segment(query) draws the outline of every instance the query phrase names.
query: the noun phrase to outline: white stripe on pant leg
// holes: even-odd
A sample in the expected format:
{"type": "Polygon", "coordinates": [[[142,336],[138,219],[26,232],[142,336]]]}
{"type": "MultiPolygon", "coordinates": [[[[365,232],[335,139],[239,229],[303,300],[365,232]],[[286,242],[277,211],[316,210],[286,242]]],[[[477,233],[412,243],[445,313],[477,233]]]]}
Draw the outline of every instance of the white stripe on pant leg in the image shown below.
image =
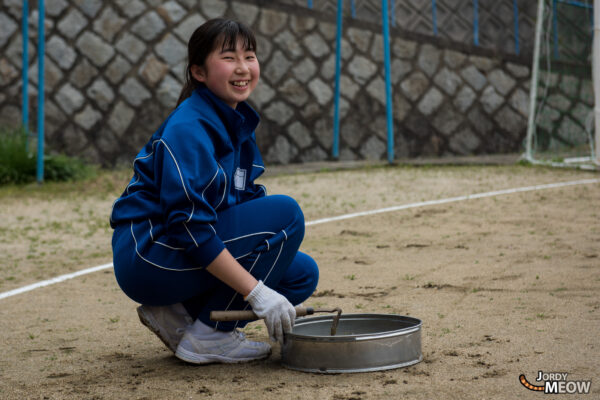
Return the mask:
{"type": "MultiPolygon", "coordinates": [[[[238,294],[237,292],[234,292],[234,294],[229,303],[226,307],[224,311],[227,311],[231,305],[235,298],[238,294]]],[[[259,253],[256,259],[252,265],[252,267],[247,271],[250,272],[251,272],[254,267],[259,259],[261,254],[259,253]]],[[[217,329],[219,324],[219,322],[218,321],[215,325],[215,329],[217,329]]],[[[234,330],[236,326],[237,328],[237,322],[236,325],[234,326],[234,330]]]]}
{"type": "Polygon", "coordinates": [[[237,260],[239,260],[248,256],[252,254],[252,252],[248,252],[250,253],[247,253],[243,255],[236,257],[234,258],[237,260]]]}
{"type": "Polygon", "coordinates": [[[282,242],[280,249],[276,258],[271,268],[267,274],[264,279],[265,285],[267,280],[267,279],[272,271],[278,260],[282,251],[283,247],[283,246],[285,242],[282,242]]]}
{"type": "Polygon", "coordinates": [[[135,251],[138,256],[145,262],[151,265],[161,269],[170,271],[181,272],[191,271],[204,269],[206,267],[183,268],[177,269],[165,267],[155,263],[147,259],[142,256],[138,249],[138,243],[133,230],[133,221],[131,221],[130,230],[133,239],[135,244],[135,251]]]}
{"type": "Polygon", "coordinates": [[[228,240],[223,240],[223,243],[228,243],[237,240],[249,237],[258,235],[265,234],[275,235],[275,233],[273,232],[257,232],[255,233],[249,234],[233,238],[227,239],[228,240]]]}
{"type": "MultiPolygon", "coordinates": [[[[272,271],[278,260],[282,251],[283,247],[283,246],[285,242],[282,242],[277,256],[272,266],[267,274],[264,278],[263,281],[265,285],[268,277],[272,271]]],[[[236,329],[239,323],[239,321],[238,320],[234,326],[234,329],[236,329]]],[[[248,308],[249,304],[247,304],[244,308],[243,310],[245,310],[248,308]]]]}

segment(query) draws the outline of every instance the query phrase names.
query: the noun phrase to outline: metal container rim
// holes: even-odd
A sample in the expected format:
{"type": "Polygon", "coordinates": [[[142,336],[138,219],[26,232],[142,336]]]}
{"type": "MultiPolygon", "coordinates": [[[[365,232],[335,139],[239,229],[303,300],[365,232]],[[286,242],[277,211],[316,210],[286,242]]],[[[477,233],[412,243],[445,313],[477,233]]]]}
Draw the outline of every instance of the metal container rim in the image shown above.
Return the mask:
{"type": "MultiPolygon", "coordinates": [[[[350,319],[383,319],[410,322],[411,326],[398,329],[393,329],[375,333],[360,334],[352,335],[338,335],[334,336],[324,335],[308,335],[293,333],[285,333],[286,339],[308,341],[337,342],[374,340],[402,335],[406,335],[420,330],[422,326],[422,321],[416,318],[397,314],[363,314],[342,314],[339,320],[350,319]]],[[[315,317],[309,317],[296,320],[295,324],[299,325],[326,320],[332,320],[333,316],[319,316],[315,317]]]]}

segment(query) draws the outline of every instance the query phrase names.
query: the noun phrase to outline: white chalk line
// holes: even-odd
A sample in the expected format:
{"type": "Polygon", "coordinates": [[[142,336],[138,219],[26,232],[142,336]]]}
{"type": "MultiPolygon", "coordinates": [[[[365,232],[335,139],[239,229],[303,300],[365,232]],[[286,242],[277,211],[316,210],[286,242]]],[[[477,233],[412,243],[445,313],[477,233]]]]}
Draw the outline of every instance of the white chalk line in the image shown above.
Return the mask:
{"type": "Polygon", "coordinates": [[[6,292],[0,293],[0,300],[9,297],[26,292],[34,290],[38,288],[44,287],[80,276],[112,267],[114,265],[111,263],[110,263],[82,270],[72,273],[63,275],[46,280],[42,281],[19,288],[12,290],[6,292]]]}
{"type": "MultiPolygon", "coordinates": [[[[582,185],[600,183],[600,179],[586,179],[582,180],[554,183],[538,185],[494,191],[434,200],[420,202],[403,205],[389,207],[373,210],[346,214],[334,217],[324,218],[306,222],[305,225],[309,226],[359,217],[420,207],[445,204],[449,203],[497,196],[525,192],[565,187],[577,185],[582,185]]],[[[5,292],[0,293],[0,300],[23,293],[78,277],[84,275],[113,267],[113,263],[108,263],[102,265],[63,275],[43,281],[5,292]]]]}
{"type": "Polygon", "coordinates": [[[346,214],[334,217],[320,219],[313,221],[309,221],[304,225],[315,225],[329,222],[343,220],[363,216],[421,207],[426,206],[445,204],[455,202],[496,196],[508,194],[563,187],[577,185],[600,183],[600,179],[587,179],[581,180],[522,187],[475,194],[435,200],[426,201],[403,205],[384,208],[368,211],[346,214]]]}

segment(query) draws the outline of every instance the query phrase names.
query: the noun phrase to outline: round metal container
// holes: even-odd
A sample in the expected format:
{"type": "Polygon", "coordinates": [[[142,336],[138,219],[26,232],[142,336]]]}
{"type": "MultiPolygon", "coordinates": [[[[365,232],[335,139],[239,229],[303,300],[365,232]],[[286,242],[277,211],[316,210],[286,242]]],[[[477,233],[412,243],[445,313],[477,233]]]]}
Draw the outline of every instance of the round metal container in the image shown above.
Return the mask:
{"type": "Polygon", "coordinates": [[[288,368],[307,372],[326,373],[347,373],[377,371],[398,368],[416,364],[422,360],[421,343],[421,330],[422,322],[418,319],[405,316],[384,314],[341,314],[336,336],[329,335],[334,316],[323,316],[297,319],[291,333],[286,334],[282,352],[282,364],[288,368]]]}

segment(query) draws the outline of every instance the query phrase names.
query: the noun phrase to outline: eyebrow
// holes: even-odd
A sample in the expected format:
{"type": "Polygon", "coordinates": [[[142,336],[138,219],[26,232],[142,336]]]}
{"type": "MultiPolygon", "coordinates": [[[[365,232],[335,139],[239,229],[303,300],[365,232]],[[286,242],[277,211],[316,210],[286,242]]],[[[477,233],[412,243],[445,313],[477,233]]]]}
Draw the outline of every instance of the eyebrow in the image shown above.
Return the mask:
{"type": "MultiPolygon", "coordinates": [[[[220,52],[220,54],[223,54],[229,52],[236,52],[236,49],[232,48],[228,48],[226,49],[222,49],[220,52]]],[[[256,51],[250,48],[246,48],[248,49],[244,49],[244,52],[254,52],[256,51]]]]}

